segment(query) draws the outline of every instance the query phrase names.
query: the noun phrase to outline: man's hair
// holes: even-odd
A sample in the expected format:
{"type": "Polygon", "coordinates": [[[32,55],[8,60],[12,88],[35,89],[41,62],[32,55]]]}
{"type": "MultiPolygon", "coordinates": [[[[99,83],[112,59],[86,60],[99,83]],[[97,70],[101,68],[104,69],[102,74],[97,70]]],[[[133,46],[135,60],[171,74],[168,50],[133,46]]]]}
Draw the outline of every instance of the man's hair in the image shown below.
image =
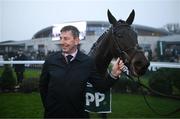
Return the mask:
{"type": "Polygon", "coordinates": [[[77,37],[79,37],[79,33],[80,33],[78,29],[74,26],[70,25],[66,26],[65,26],[59,31],[62,32],[71,31],[74,38],[77,37]]]}

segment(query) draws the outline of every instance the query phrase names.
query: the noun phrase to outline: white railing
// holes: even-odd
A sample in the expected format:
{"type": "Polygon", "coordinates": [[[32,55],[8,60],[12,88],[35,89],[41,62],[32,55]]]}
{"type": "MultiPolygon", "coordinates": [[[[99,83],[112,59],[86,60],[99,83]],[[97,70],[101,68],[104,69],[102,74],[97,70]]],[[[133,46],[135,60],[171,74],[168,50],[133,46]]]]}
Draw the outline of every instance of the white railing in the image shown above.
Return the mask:
{"type": "Polygon", "coordinates": [[[155,71],[160,68],[180,68],[180,63],[170,62],[150,62],[150,65],[148,69],[152,71],[155,71]]]}
{"type": "Polygon", "coordinates": [[[5,64],[11,64],[9,65],[13,66],[13,64],[25,64],[25,67],[29,67],[36,68],[40,67],[44,62],[43,60],[40,60],[36,61],[0,61],[0,66],[3,66],[5,64]]]}
{"type": "MultiPolygon", "coordinates": [[[[152,71],[155,71],[160,68],[180,68],[180,63],[168,62],[150,62],[150,65],[148,69],[152,71]]],[[[3,64],[12,64],[10,65],[15,64],[24,64],[28,65],[33,64],[42,64],[45,62],[43,60],[40,60],[36,61],[0,61],[1,66],[3,64]]]]}
{"type": "Polygon", "coordinates": [[[45,62],[43,60],[40,60],[36,61],[0,61],[0,64],[43,64],[45,62]]]}

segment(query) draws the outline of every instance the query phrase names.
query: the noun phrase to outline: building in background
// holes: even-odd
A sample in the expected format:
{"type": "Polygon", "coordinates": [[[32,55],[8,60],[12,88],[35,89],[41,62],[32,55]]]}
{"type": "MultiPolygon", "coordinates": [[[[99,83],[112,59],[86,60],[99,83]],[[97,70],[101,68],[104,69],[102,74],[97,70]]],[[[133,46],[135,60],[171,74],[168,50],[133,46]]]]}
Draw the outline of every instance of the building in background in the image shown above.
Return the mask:
{"type": "MultiPolygon", "coordinates": [[[[0,54],[2,54],[5,52],[15,52],[19,49],[23,49],[29,57],[32,57],[29,59],[44,59],[44,56],[48,54],[48,53],[55,52],[60,50],[59,40],[60,30],[63,26],[68,25],[73,25],[77,27],[79,29],[80,33],[80,46],[81,50],[87,54],[90,50],[92,46],[100,36],[105,31],[110,27],[110,23],[103,21],[80,21],[76,22],[70,22],[59,24],[55,24],[51,26],[45,28],[35,33],[31,39],[30,40],[18,41],[13,41],[1,42],[0,45],[0,54]]],[[[159,52],[159,41],[172,42],[171,44],[180,44],[180,35],[176,35],[176,40],[174,39],[174,35],[164,29],[160,29],[139,25],[137,25],[133,24],[132,26],[137,33],[138,35],[138,41],[140,45],[144,50],[151,60],[158,60],[159,56],[160,56],[159,52]]],[[[180,47],[178,46],[177,50],[180,47]]],[[[165,49],[162,50],[165,51],[165,49]]]]}

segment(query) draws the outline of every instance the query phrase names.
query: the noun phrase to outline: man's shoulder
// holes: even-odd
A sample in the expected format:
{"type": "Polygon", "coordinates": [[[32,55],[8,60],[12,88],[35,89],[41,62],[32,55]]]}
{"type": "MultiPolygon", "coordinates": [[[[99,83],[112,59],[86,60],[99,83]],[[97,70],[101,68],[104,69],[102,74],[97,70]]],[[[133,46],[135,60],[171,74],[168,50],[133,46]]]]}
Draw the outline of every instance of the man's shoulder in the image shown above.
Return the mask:
{"type": "Polygon", "coordinates": [[[94,59],[81,51],[79,51],[78,54],[77,58],[83,61],[85,60],[88,61],[94,59]]]}

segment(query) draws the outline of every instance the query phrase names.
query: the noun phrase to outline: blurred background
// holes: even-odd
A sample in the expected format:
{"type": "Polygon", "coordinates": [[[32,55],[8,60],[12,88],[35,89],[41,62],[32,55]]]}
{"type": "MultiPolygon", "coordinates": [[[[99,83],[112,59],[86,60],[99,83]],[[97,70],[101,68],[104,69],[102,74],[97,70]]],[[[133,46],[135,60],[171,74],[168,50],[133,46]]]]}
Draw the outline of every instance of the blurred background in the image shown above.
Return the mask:
{"type": "Polygon", "coordinates": [[[39,59],[37,60],[42,60],[46,54],[60,50],[58,41],[58,37],[59,29],[64,25],[68,23],[77,26],[81,31],[81,49],[86,53],[88,53],[93,44],[104,31],[110,27],[107,17],[107,10],[109,9],[116,18],[117,20],[121,19],[125,20],[133,9],[135,10],[135,19],[132,26],[138,34],[138,39],[139,43],[146,53],[150,60],[155,61],[162,61],[179,62],[180,46],[180,15],[179,11],[180,5],[180,0],[25,0],[27,1],[19,0],[0,0],[0,54],[2,58],[6,54],[8,58],[14,57],[16,52],[20,49],[25,52],[29,60],[39,59]]]}

